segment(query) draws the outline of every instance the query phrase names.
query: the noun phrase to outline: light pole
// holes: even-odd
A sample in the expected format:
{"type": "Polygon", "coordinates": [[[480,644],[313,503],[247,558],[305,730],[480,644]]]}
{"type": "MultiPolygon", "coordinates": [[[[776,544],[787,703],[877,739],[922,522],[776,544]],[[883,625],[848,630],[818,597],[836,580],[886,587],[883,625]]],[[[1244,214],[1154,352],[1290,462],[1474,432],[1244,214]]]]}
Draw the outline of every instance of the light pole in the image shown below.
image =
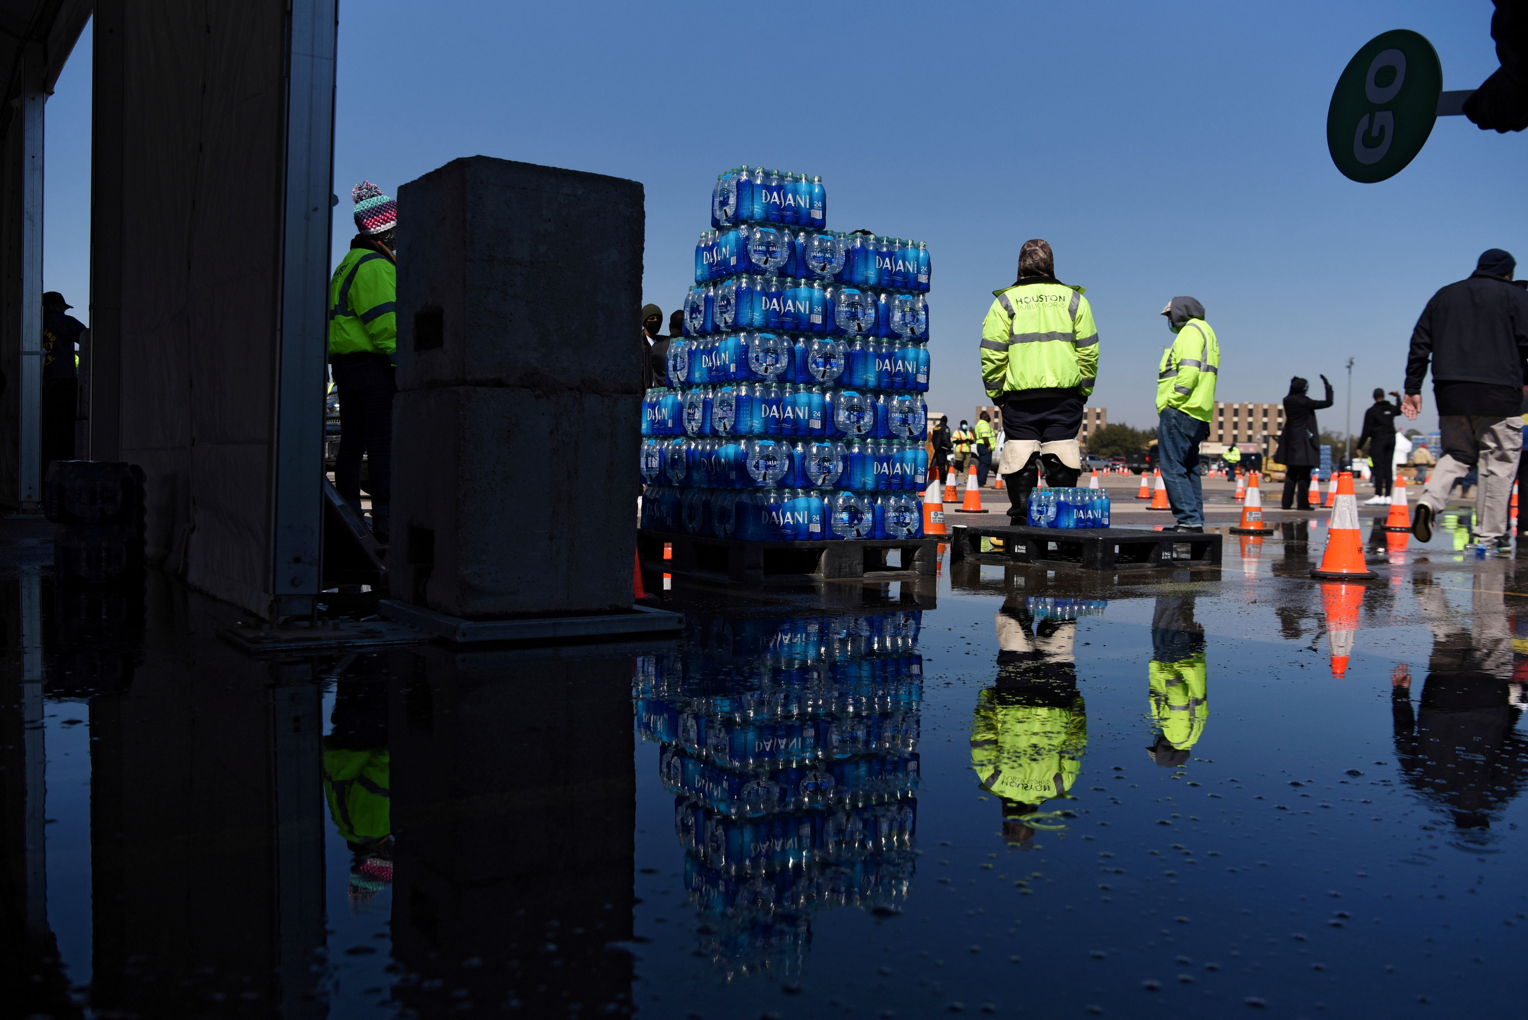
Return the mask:
{"type": "Polygon", "coordinates": [[[1345,443],[1344,462],[1350,462],[1351,454],[1351,401],[1352,371],[1355,361],[1354,357],[1349,356],[1346,364],[1347,372],[1347,401],[1345,423],[1345,443]]]}

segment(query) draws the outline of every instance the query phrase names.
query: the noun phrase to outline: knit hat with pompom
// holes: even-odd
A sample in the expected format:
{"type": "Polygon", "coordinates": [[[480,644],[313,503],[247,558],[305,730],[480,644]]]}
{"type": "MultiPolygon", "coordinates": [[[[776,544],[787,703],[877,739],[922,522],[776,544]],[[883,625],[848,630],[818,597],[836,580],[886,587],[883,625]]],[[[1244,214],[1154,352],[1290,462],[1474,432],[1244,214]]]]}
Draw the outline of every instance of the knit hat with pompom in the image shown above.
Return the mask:
{"type": "Polygon", "coordinates": [[[368,181],[364,181],[352,188],[352,196],[355,203],[354,217],[359,233],[371,236],[383,234],[395,228],[397,224],[397,210],[395,201],[381,192],[379,187],[368,181]]]}

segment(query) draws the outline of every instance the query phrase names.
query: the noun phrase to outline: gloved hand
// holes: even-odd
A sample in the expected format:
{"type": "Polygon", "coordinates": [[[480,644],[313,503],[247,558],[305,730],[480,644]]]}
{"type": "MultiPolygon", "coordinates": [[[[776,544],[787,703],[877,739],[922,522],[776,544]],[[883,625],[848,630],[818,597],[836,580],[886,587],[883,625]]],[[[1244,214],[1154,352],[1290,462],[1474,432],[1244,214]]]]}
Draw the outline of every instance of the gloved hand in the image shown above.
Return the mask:
{"type": "Polygon", "coordinates": [[[1331,388],[1331,384],[1328,378],[1323,374],[1319,376],[1326,388],[1331,388]]]}

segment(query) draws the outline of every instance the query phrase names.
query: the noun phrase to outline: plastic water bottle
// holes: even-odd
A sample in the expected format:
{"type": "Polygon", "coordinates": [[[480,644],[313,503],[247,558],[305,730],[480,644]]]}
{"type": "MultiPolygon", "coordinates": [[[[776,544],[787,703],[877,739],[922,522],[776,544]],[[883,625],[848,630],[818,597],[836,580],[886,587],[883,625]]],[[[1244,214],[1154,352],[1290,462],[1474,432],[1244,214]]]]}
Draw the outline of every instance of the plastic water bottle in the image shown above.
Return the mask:
{"type": "Polygon", "coordinates": [[[815,229],[822,229],[826,227],[826,194],[820,176],[814,176],[811,183],[810,192],[811,207],[810,222],[815,229]]]}
{"type": "Polygon", "coordinates": [[[1101,493],[1101,501],[1100,528],[1110,528],[1110,500],[1107,493],[1101,493]]]}
{"type": "Polygon", "coordinates": [[[764,206],[764,219],[773,224],[779,224],[784,222],[784,183],[778,170],[770,169],[764,179],[764,192],[762,201],[764,206]]]}
{"type": "Polygon", "coordinates": [[[785,444],[771,439],[751,439],[744,444],[744,452],[747,471],[755,486],[761,488],[773,488],[778,486],[789,467],[790,457],[785,444]]]}
{"type": "Polygon", "coordinates": [[[777,436],[782,435],[783,417],[783,392],[778,385],[770,384],[764,391],[762,417],[764,430],[760,435],[777,436]]]}
{"type": "Polygon", "coordinates": [[[807,389],[808,405],[808,424],[810,437],[823,438],[829,433],[826,426],[829,416],[824,392],[821,387],[814,386],[807,389]]]}
{"type": "Polygon", "coordinates": [[[732,435],[736,430],[738,421],[737,410],[737,387],[730,385],[718,387],[713,393],[711,400],[711,434],[719,436],[732,435]]]}
{"type": "Polygon", "coordinates": [[[724,539],[733,538],[736,528],[736,509],[738,494],[731,492],[713,492],[708,494],[710,499],[709,510],[709,521],[711,530],[715,537],[724,539]]]}
{"type": "Polygon", "coordinates": [[[848,540],[870,538],[874,527],[873,512],[867,498],[853,491],[840,491],[832,500],[830,526],[837,537],[848,540]]]}

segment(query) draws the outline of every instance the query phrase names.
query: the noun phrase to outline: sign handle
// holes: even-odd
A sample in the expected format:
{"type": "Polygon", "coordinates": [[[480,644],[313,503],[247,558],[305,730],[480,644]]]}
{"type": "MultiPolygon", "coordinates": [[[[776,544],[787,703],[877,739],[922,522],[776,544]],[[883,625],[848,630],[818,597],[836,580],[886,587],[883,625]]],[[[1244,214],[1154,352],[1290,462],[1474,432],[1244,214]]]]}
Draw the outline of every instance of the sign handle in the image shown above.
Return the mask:
{"type": "Polygon", "coordinates": [[[1464,116],[1463,104],[1476,90],[1441,91],[1439,98],[1436,115],[1440,117],[1447,116],[1464,116]]]}

